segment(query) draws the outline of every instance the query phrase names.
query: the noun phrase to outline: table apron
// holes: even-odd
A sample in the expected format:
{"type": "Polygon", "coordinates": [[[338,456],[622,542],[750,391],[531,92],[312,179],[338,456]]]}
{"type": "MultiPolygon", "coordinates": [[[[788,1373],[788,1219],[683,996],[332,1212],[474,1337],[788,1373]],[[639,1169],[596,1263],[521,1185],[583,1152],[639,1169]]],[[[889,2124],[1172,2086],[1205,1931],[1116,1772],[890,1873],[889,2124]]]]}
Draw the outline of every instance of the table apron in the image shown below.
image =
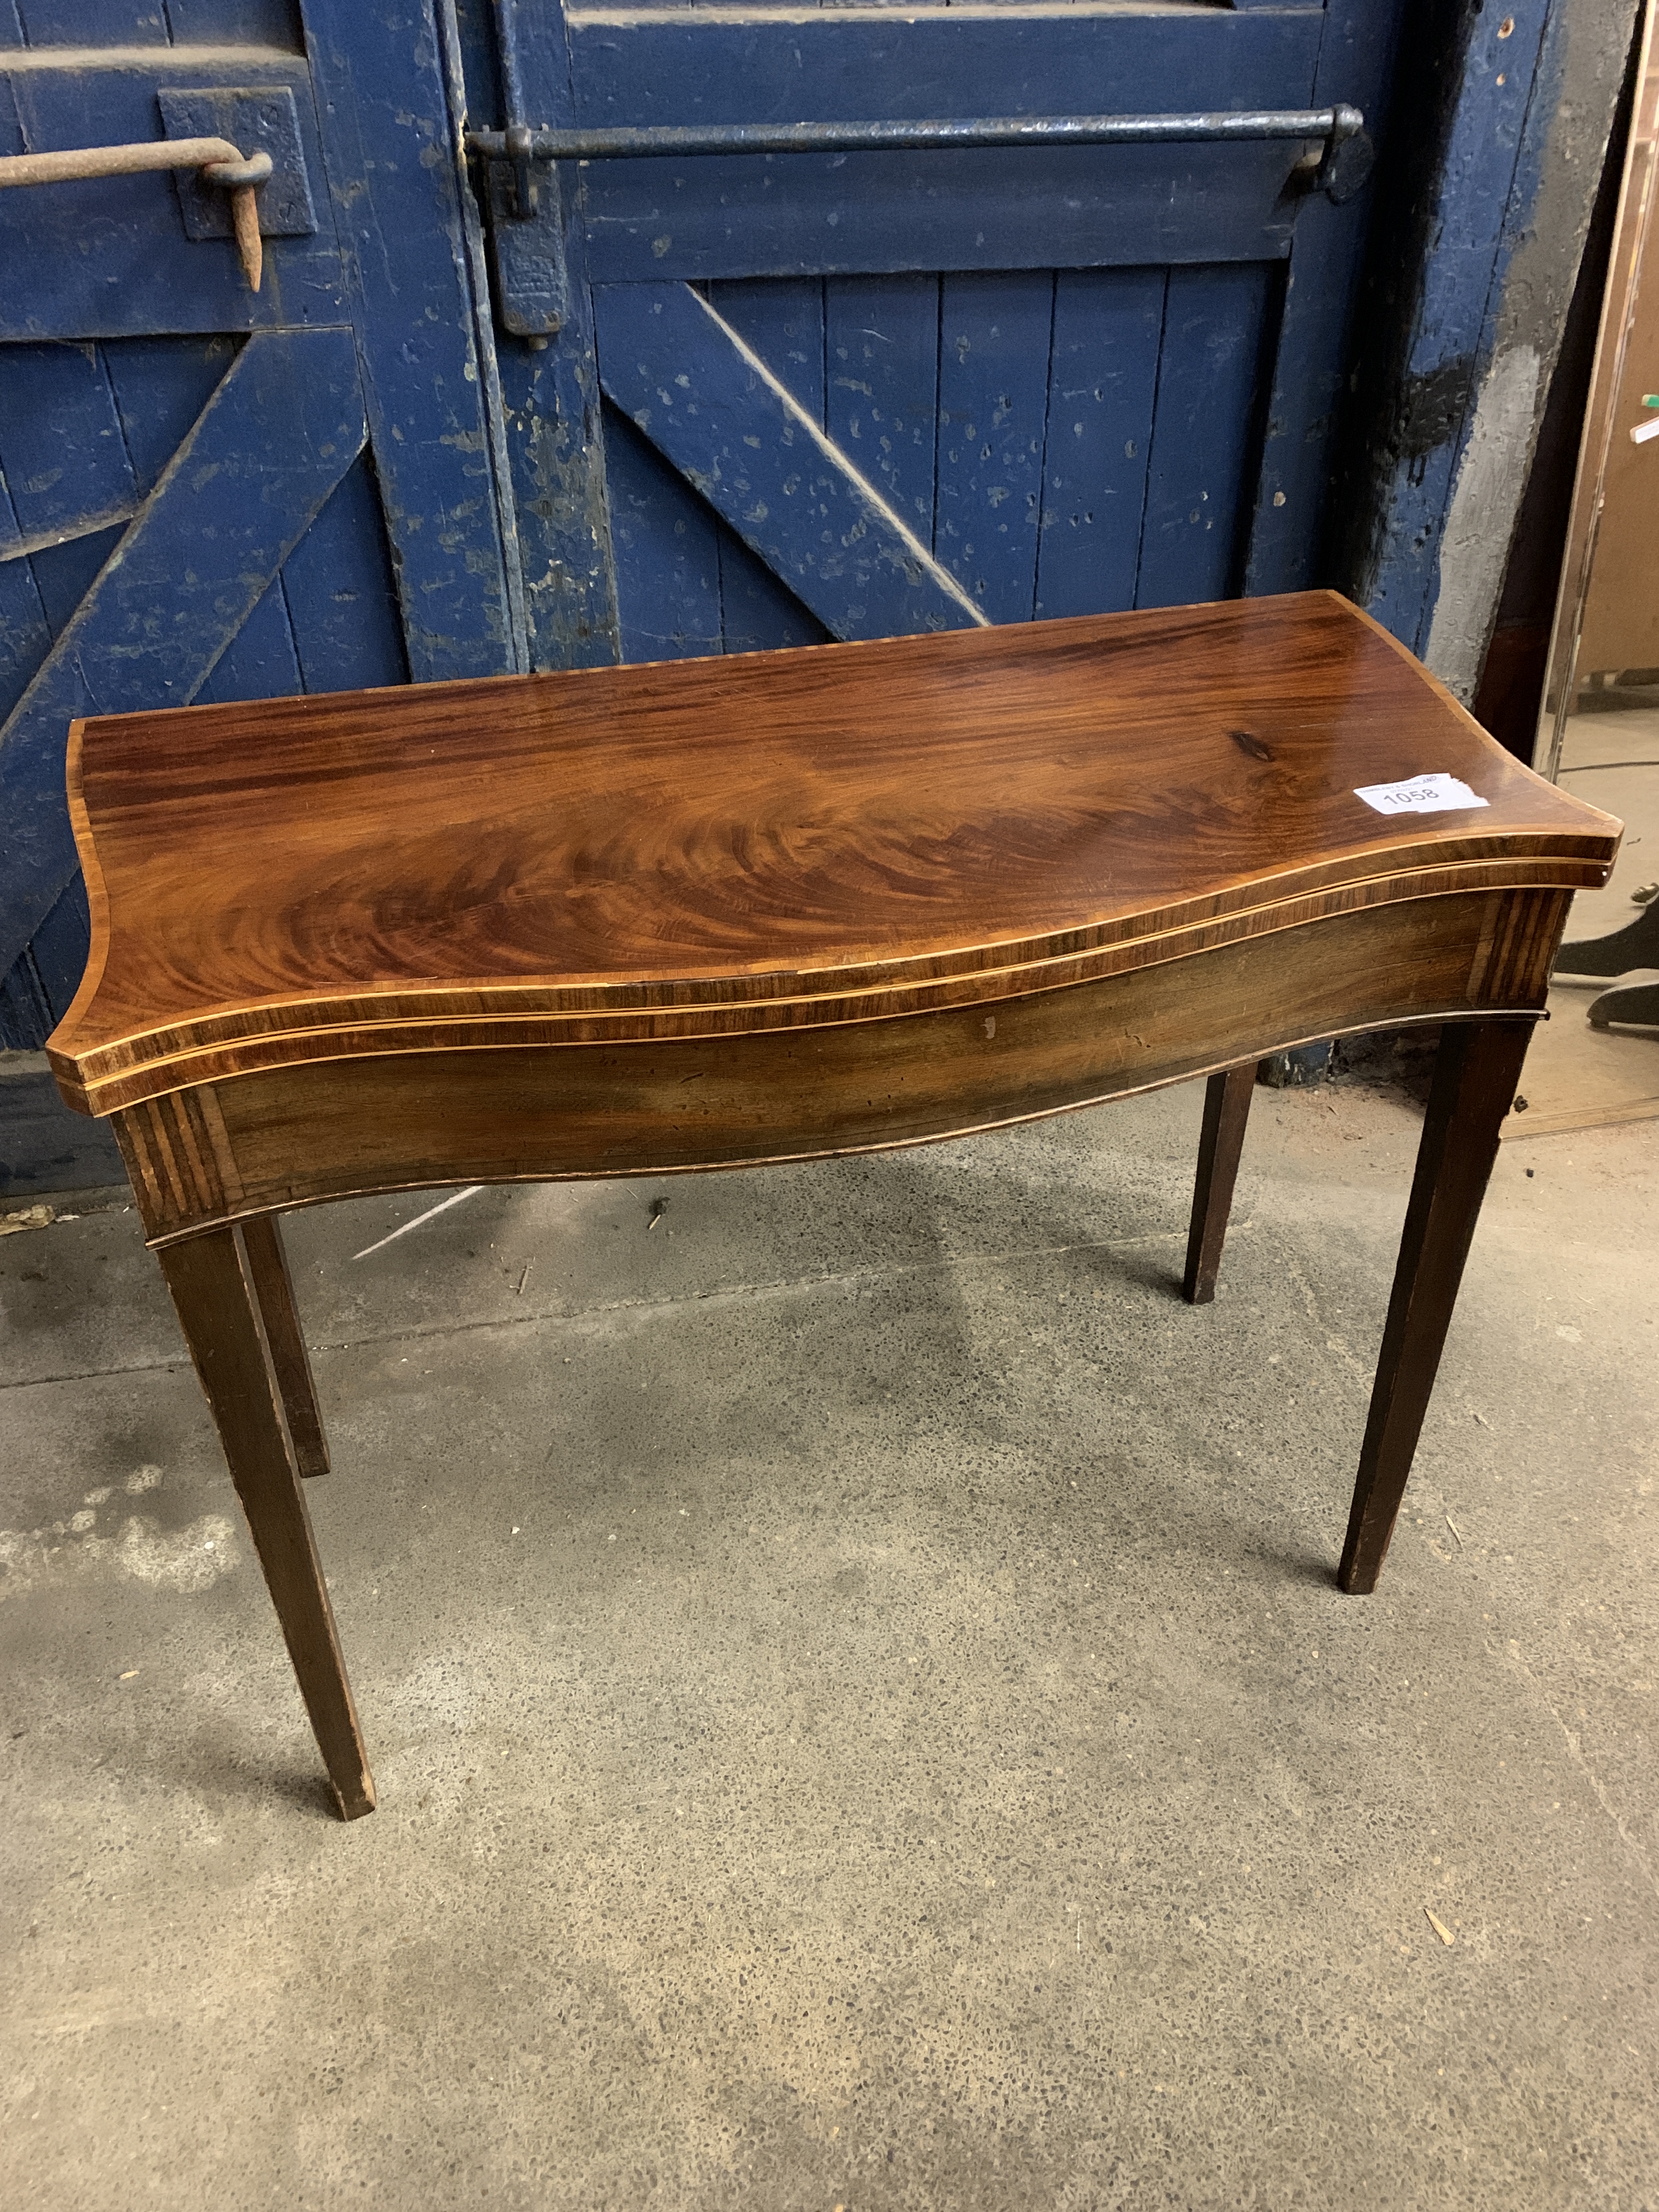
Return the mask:
{"type": "Polygon", "coordinates": [[[1006,999],[817,1027],[617,1044],[489,1047],[360,1056],[278,1067],[179,1090],[112,1115],[151,1244],[166,1244],[231,1219],[351,1195],[449,1183],[659,1175],[837,1156],[960,1136],[1156,1088],[1323,1036],[1463,1018],[1538,1014],[1571,895],[1541,888],[1437,897],[1362,909],[1157,965],[1006,999]]]}

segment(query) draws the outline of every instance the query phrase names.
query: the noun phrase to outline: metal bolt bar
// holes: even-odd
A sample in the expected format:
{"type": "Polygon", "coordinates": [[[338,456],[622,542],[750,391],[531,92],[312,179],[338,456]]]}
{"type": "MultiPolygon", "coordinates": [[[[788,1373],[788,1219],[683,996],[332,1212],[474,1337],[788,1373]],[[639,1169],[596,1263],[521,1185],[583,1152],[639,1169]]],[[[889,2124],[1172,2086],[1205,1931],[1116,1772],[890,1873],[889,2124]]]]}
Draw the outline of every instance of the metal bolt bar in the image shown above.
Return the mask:
{"type": "Polygon", "coordinates": [[[1364,118],[1357,107],[1340,106],[1318,110],[1182,114],[1063,116],[908,121],[686,125],[468,132],[468,151],[487,158],[550,161],[647,158],[730,154],[811,153],[1021,146],[1324,139],[1328,155],[1362,130],[1364,118]]]}
{"type": "Polygon", "coordinates": [[[257,294],[261,286],[263,252],[256,198],[257,187],[272,174],[272,157],[262,149],[246,158],[232,143],[217,137],[200,137],[40,153],[0,158],[0,188],[34,185],[185,168],[198,168],[207,180],[229,191],[234,240],[251,289],[257,294]]]}

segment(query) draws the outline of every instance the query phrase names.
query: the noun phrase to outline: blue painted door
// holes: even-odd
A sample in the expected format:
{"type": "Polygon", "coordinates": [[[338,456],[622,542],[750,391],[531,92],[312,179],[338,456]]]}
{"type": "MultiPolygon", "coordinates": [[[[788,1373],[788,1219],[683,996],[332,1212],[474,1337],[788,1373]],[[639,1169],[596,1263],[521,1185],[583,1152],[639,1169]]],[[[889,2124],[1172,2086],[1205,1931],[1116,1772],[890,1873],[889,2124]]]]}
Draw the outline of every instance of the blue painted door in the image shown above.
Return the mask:
{"type": "Polygon", "coordinates": [[[480,267],[469,243],[453,89],[456,58],[424,0],[0,0],[0,155],[210,134],[273,153],[274,174],[260,195],[265,274],[255,296],[239,269],[222,199],[192,179],[164,173],[0,191],[0,1043],[40,1045],[79,982],[89,927],[63,793],[66,728],[76,714],[498,672],[522,663],[522,628],[493,468],[489,343],[479,344],[480,267]]]}
{"type": "MultiPolygon", "coordinates": [[[[562,167],[537,222],[513,222],[492,180],[504,325],[536,307],[538,272],[563,256],[562,321],[547,343],[499,338],[535,663],[664,657],[1195,600],[1292,587],[1316,579],[1332,422],[1346,372],[1347,331],[1370,194],[1339,206],[1315,190],[1303,147],[1272,143],[595,160],[562,167]]],[[[501,14],[521,121],[560,129],[1361,106],[1374,133],[1388,105],[1401,9],[1396,0],[1045,7],[599,7],[520,0],[501,14]]],[[[503,106],[481,48],[471,81],[475,120],[503,106]]]]}
{"type": "Polygon", "coordinates": [[[210,133],[271,150],[263,291],[247,291],[212,192],[161,174],[0,194],[0,1045],[38,1046],[73,994],[89,927],[63,797],[63,742],[74,714],[312,689],[761,647],[1283,588],[1315,574],[1328,453],[1368,202],[1334,206],[1284,143],[613,161],[565,168],[537,221],[504,225],[495,178],[495,324],[461,129],[504,122],[503,63],[521,118],[553,126],[1361,106],[1375,129],[1387,106],[1401,0],[1098,0],[1072,6],[576,6],[550,0],[0,0],[0,154],[210,133]]]}

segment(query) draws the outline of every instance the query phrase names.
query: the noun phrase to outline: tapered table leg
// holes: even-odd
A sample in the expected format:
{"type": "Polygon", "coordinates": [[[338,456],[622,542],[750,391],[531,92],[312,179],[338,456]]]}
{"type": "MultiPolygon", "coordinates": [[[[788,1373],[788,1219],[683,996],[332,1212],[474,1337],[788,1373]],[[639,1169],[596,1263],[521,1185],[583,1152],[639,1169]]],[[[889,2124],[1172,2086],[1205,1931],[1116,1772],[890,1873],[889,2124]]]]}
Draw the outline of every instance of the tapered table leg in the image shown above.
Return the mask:
{"type": "Polygon", "coordinates": [[[1533,1026],[1530,1020],[1450,1024],[1443,1031],[1374,1387],[1339,1579],[1344,1591],[1362,1595],[1374,1590],[1385,1557],[1431,1395],[1479,1212],[1497,1154],[1501,1122],[1513,1099],[1533,1026]]]}
{"type": "Polygon", "coordinates": [[[1194,1304],[1212,1302],[1258,1066],[1251,1060],[1209,1077],[1206,1087],[1183,1290],[1185,1298],[1194,1304]]]}
{"type": "Polygon", "coordinates": [[[244,1244],[299,1472],[304,1478],[318,1477],[329,1472],[330,1460],[308,1352],[300,1327],[289,1269],[276,1214],[252,1216],[240,1224],[244,1244]]]}
{"type": "Polygon", "coordinates": [[[262,1317],[254,1273],[240,1229],[225,1227],[162,1248],[158,1254],[244,1510],[301,1691],[343,1817],[350,1819],[374,1809],[375,1796],[319,1560],[282,1410],[281,1389],[262,1317]]]}

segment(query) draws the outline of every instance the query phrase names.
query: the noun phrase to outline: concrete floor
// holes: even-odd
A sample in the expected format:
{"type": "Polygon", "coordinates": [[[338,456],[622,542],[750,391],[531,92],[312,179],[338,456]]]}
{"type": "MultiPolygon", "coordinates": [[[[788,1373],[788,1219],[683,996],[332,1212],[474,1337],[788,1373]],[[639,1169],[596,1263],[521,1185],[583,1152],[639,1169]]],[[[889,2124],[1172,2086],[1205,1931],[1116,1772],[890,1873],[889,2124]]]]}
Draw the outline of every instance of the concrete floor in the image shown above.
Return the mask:
{"type": "Polygon", "coordinates": [[[1195,1313],[1174,1297],[1198,1120],[1197,1087],[947,1148],[744,1176],[483,1193],[365,1261],[349,1256],[432,1201],[383,1199],[294,1218],[289,1233],[337,1468],[310,1492],[381,1795],[375,1817],[337,1825],[204,1408],[131,1212],[110,1210],[0,1242],[4,1809],[0,1837],[5,2196],[9,2207],[823,2208],[1651,2207],[1659,2204],[1659,1766],[1656,1766],[1656,1158],[1650,1125],[1504,1146],[1401,1526],[1377,1597],[1341,1599],[1331,1583],[1416,1133],[1402,1097],[1343,1085],[1258,1097],[1219,1302],[1195,1313]]]}

